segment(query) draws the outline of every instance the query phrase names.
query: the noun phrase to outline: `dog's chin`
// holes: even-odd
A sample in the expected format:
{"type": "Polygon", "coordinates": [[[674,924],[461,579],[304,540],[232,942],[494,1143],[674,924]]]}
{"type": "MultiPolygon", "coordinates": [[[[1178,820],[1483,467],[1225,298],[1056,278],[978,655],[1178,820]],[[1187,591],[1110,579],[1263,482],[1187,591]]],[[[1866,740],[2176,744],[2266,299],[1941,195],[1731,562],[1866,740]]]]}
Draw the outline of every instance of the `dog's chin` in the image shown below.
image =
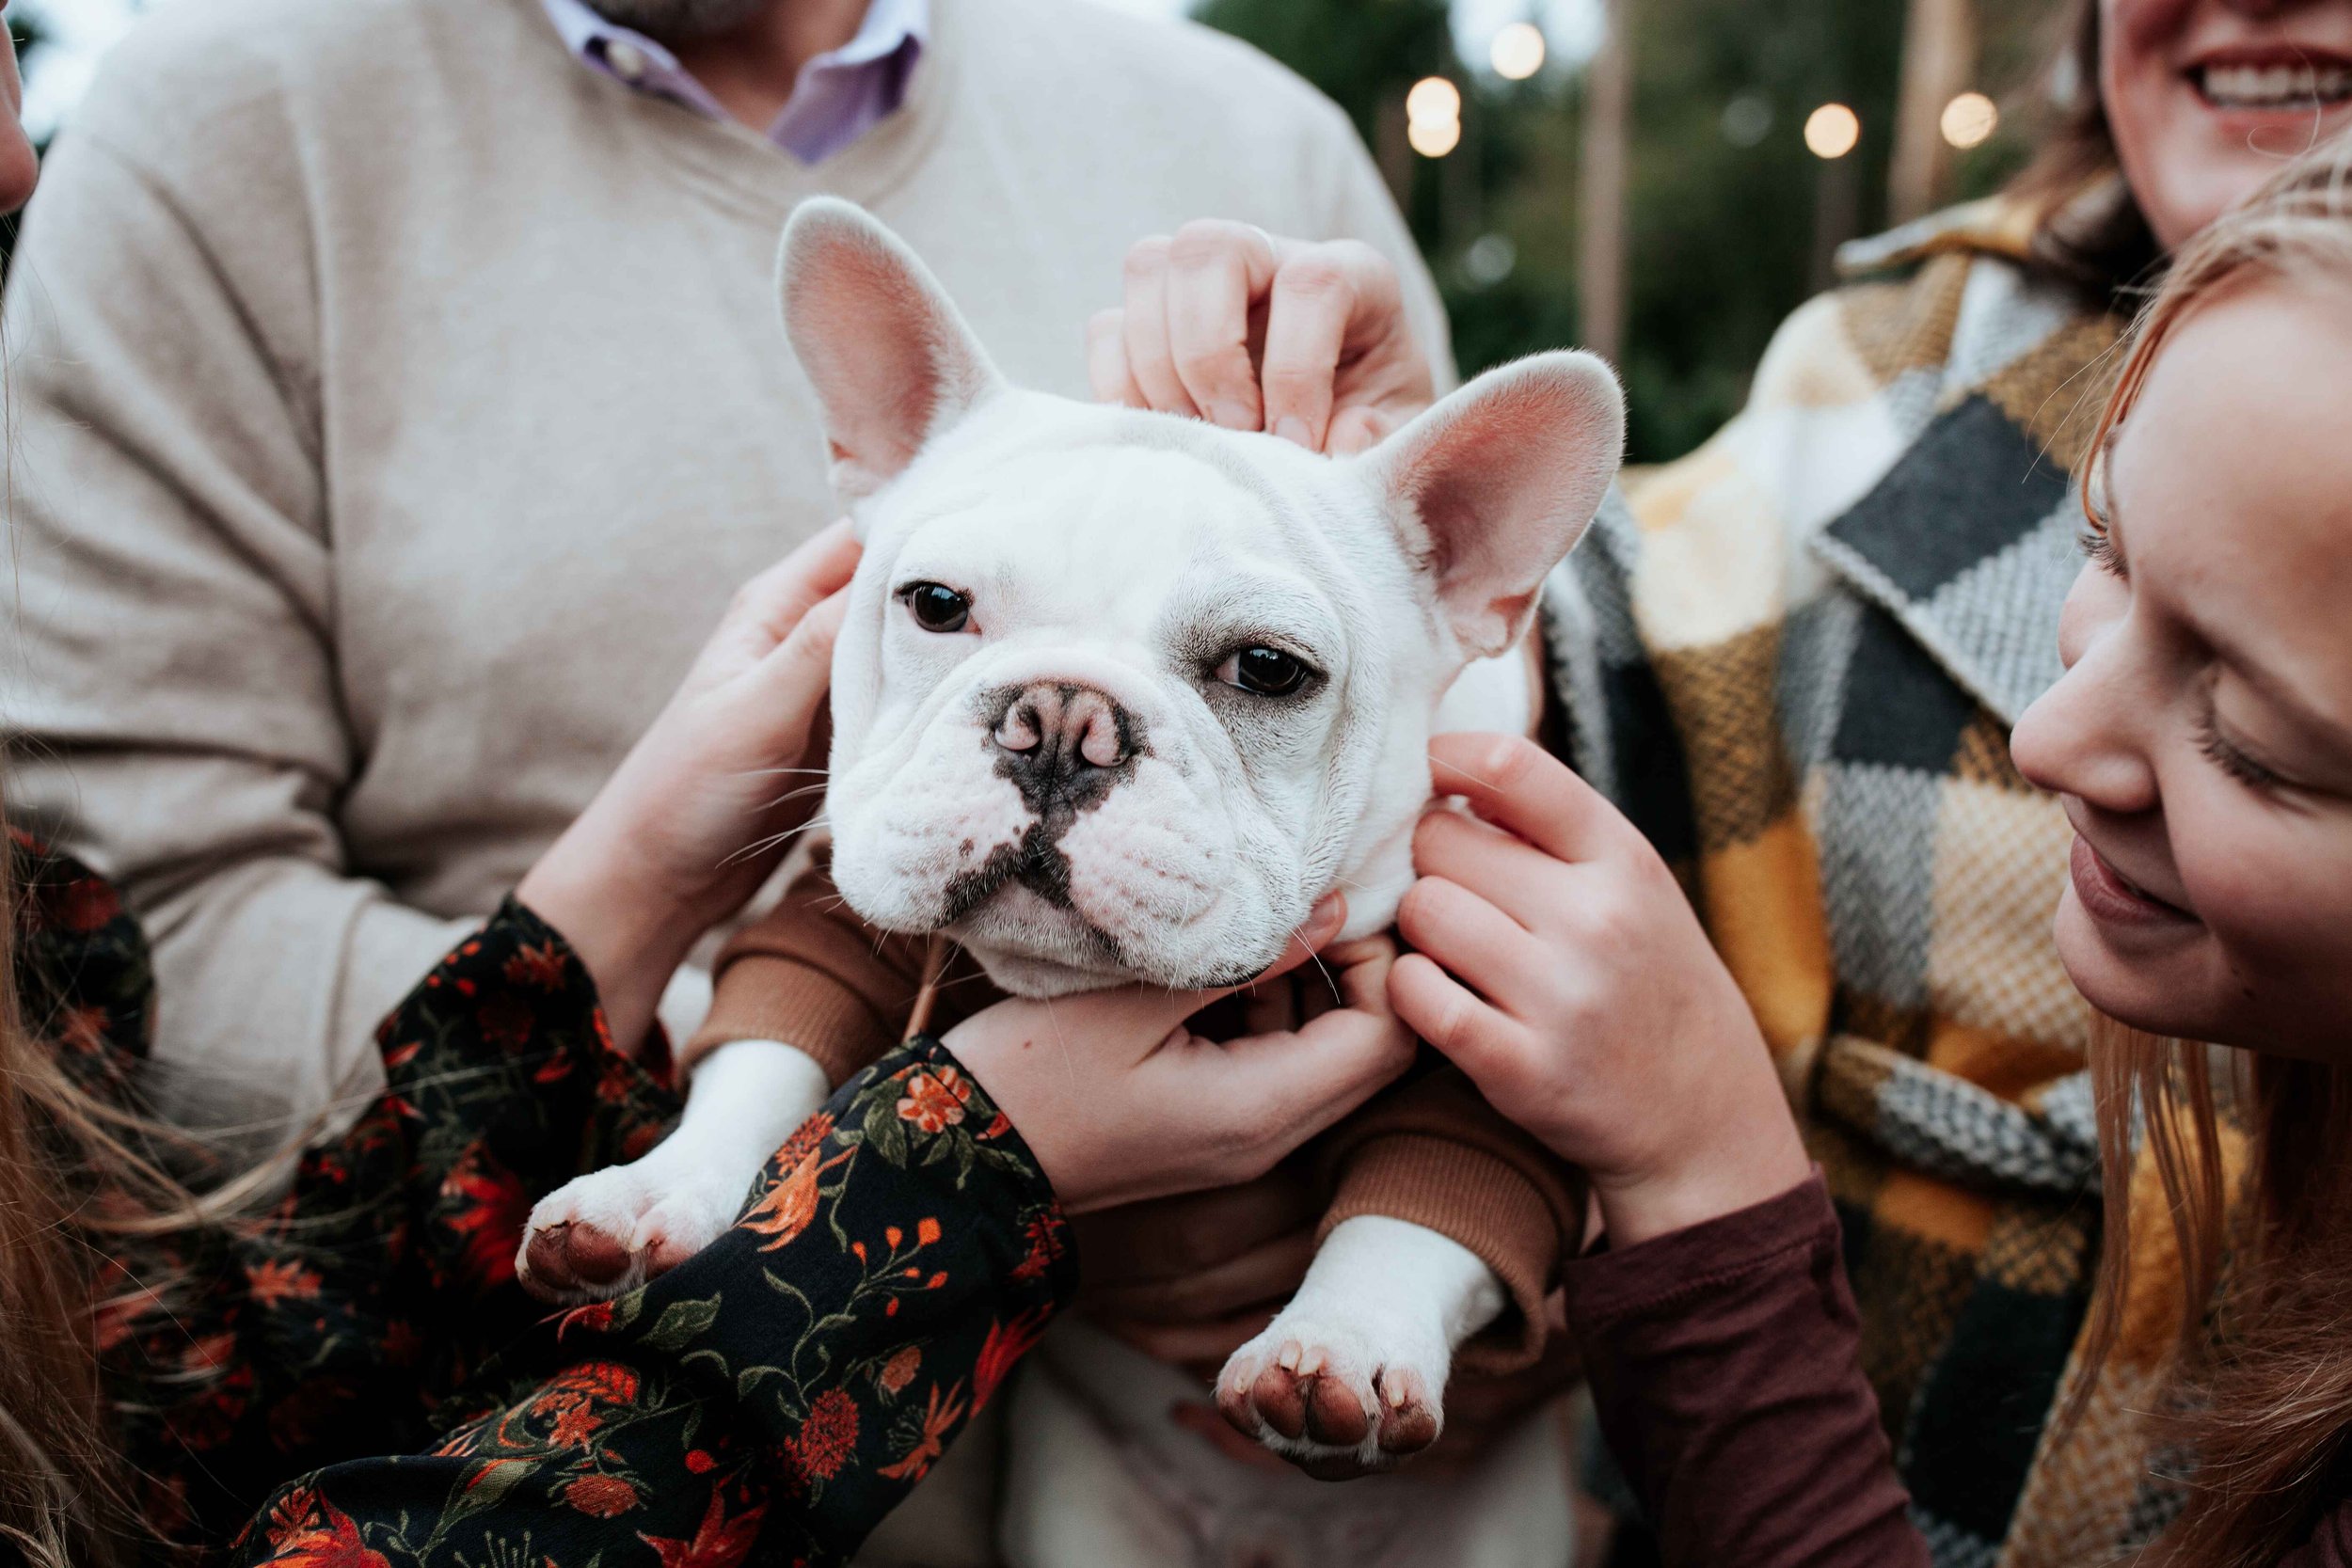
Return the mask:
{"type": "Polygon", "coordinates": [[[1242,983],[1261,972],[1279,952],[1252,961],[1235,951],[1265,947],[1266,943],[1225,943],[1216,962],[1205,967],[1193,956],[1164,962],[1151,953],[1123,950],[1074,912],[1017,885],[1006,888],[946,931],[972,954],[993,984],[1009,994],[1031,999],[1047,999],[1131,984],[1149,984],[1177,990],[1214,989],[1242,983]]]}

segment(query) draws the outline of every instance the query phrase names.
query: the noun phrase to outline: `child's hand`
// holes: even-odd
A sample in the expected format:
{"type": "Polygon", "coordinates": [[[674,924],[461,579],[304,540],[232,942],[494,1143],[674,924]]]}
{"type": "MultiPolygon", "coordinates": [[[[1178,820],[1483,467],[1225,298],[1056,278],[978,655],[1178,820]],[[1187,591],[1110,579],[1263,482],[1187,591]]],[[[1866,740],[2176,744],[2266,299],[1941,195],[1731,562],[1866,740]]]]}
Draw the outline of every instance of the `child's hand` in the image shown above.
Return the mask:
{"type": "Polygon", "coordinates": [[[1810,1167],[1755,1018],[1671,873],[1640,833],[1582,780],[1529,740],[1496,736],[1440,736],[1430,748],[1437,791],[1464,798],[1476,816],[1433,808],[1415,835],[1417,881],[1400,908],[1399,928],[1415,948],[1390,972],[1395,1012],[1466,1071],[1494,1105],[1590,1175],[1613,1243],[1623,1247],[1783,1194],[1805,1179],[1810,1167]]]}
{"type": "Polygon", "coordinates": [[[691,944],[757,890],[821,800],[824,759],[819,738],[843,596],[861,552],[846,521],[830,527],[743,587],[669,703],[588,806],[524,879],[517,895],[571,942],[596,978],[614,1039],[632,1051],[650,1022],[660,992],[691,944]]]}

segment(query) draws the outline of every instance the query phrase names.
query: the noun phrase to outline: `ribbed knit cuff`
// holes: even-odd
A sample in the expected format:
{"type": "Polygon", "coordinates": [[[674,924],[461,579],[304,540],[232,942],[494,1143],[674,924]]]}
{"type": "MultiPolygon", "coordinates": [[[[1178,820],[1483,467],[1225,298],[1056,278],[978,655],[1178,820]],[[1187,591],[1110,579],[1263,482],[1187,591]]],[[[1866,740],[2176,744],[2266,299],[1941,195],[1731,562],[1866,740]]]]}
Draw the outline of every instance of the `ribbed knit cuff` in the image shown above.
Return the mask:
{"type": "Polygon", "coordinates": [[[1359,1216],[1379,1215],[1422,1226],[1457,1242],[1484,1261],[1508,1291],[1511,1306],[1504,1315],[1463,1348],[1456,1367],[1489,1373],[1520,1370],[1538,1361],[1547,1340],[1545,1302],[1562,1258],[1559,1226],[1542,1192],[1509,1162],[1472,1146],[1426,1134],[1400,1133],[1372,1138],[1351,1153],[1340,1176],[1337,1191],[1318,1231],[1318,1244],[1339,1223],[1359,1216]]]}
{"type": "Polygon", "coordinates": [[[790,1045],[815,1059],[836,1088],[899,1043],[870,1001],[823,971],[796,960],[757,954],[740,954],[728,960],[719,975],[710,1013],[678,1055],[681,1079],[719,1046],[740,1039],[770,1039],[790,1045]]]}

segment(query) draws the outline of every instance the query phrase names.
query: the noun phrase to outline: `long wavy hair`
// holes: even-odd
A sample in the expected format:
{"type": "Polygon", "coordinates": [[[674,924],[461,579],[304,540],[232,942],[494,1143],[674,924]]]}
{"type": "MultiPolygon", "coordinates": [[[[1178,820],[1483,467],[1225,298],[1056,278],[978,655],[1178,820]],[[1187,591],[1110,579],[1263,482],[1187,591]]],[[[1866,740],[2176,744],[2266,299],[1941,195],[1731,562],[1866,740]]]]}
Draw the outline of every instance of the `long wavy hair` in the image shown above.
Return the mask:
{"type": "MultiPolygon", "coordinates": [[[[2106,1216],[2101,1271],[2084,1361],[2095,1372],[2108,1366],[2123,1331],[2137,1253],[2149,1248],[2149,1221],[2135,1212],[2135,1163],[2153,1164],[2181,1273],[2173,1389],[2160,1431],[2187,1460],[2187,1497],[2179,1518],[2140,1560],[2151,1568],[2266,1568],[2310,1536],[2322,1513],[2347,1495],[2347,1433],[2352,1433],[2352,1066],[2210,1050],[2206,1046],[2161,1040],[2108,1023],[2094,1033],[2091,1060],[2098,1099],[2106,1216]],[[2237,1135],[2229,1121],[2245,1130],[2244,1177],[2233,1192],[2228,1152],[2237,1135]]],[[[2291,163],[2258,196],[2185,245],[2127,341],[2123,368],[2091,450],[2101,451],[2141,392],[2155,358],[2179,324],[2217,292],[2259,277],[2352,282],[2352,135],[2343,135],[2291,163]]]]}
{"type": "Polygon", "coordinates": [[[192,1227],[238,1223],[282,1168],[266,1161],[199,1194],[186,1180],[221,1167],[205,1145],[125,1107],[97,1099],[74,1083],[25,1016],[17,969],[24,895],[8,842],[0,837],[0,1559],[41,1568],[102,1568],[131,1556],[151,1535],[131,1501],[108,1402],[98,1373],[96,1327],[103,1315],[139,1296],[169,1300],[178,1282],[151,1274],[120,1287],[120,1298],[101,1292],[108,1260],[154,1238],[192,1227]]]}

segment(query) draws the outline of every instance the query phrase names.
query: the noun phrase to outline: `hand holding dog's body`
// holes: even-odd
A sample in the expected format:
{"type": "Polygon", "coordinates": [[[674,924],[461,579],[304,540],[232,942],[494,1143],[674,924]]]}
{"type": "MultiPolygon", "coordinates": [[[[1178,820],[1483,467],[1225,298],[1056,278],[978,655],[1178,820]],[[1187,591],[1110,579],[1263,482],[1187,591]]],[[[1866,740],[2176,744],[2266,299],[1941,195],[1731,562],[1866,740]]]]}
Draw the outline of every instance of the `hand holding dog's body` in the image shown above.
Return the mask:
{"type": "MultiPolygon", "coordinates": [[[[948,1031],[945,1042],[1023,1132],[1066,1210],[1077,1212],[1250,1180],[1349,1112],[1409,1067],[1418,1044],[1389,1009],[1386,982],[1395,948],[1385,938],[1334,946],[1317,955],[1340,990],[1343,1003],[1297,1026],[1216,1043],[1191,1032],[1185,1022],[1225,994],[1128,986],[1040,1002],[1017,998],[998,1003],[948,1031]]],[[[1273,974],[1296,967],[1340,929],[1345,905],[1327,899],[1273,974]]]]}
{"type": "Polygon", "coordinates": [[[1399,928],[1415,948],[1390,973],[1396,1013],[1471,1076],[1490,1102],[1588,1173],[1613,1241],[1620,1247],[1745,1208],[1803,1182],[1810,1168],[1756,1022],[1673,875],[1638,831],[1568,768],[1532,743],[1512,736],[1438,736],[1430,748],[1437,792],[1464,799],[1474,816],[1440,807],[1425,816],[1413,841],[1418,879],[1399,908],[1399,928]]]}

